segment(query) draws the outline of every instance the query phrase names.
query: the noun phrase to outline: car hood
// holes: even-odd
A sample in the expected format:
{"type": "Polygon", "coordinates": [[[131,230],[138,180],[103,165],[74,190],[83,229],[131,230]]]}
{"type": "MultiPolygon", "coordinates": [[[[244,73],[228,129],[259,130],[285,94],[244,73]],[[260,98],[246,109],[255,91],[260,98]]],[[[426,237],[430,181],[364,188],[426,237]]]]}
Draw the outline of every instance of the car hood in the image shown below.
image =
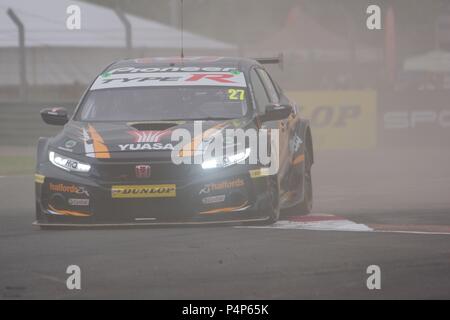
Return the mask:
{"type": "Polygon", "coordinates": [[[150,152],[154,153],[171,152],[182,140],[182,150],[187,151],[201,151],[207,141],[215,134],[225,129],[241,128],[245,129],[253,122],[247,118],[221,121],[175,121],[141,122],[86,122],[70,121],[59,135],[52,140],[52,147],[63,151],[95,158],[109,158],[123,156],[130,153],[150,152]],[[172,133],[178,129],[185,129],[189,139],[177,140],[172,141],[172,133]]]}

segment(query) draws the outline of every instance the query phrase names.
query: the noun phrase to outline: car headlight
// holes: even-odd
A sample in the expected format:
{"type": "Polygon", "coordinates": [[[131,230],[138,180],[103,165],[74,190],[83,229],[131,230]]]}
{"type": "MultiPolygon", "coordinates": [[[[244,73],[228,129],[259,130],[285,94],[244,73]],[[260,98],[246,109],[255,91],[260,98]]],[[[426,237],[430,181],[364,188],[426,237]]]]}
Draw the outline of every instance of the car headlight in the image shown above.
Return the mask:
{"type": "Polygon", "coordinates": [[[72,159],[68,157],[60,155],[50,150],[49,155],[49,159],[52,164],[60,168],[70,172],[70,171],[88,173],[91,167],[89,164],[83,163],[77,160],[72,159]]]}
{"type": "Polygon", "coordinates": [[[251,150],[250,148],[246,148],[245,150],[236,154],[234,154],[230,156],[225,156],[222,158],[214,158],[206,160],[202,163],[202,169],[222,168],[230,166],[241,162],[244,161],[250,156],[251,150]]]}

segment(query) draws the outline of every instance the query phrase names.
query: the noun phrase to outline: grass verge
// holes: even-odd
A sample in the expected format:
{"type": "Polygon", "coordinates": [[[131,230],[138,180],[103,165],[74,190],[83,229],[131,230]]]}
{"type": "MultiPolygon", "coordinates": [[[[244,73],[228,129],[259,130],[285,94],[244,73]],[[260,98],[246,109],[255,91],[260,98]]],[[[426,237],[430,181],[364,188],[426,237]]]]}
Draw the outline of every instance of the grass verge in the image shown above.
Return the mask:
{"type": "Polygon", "coordinates": [[[34,173],[35,161],[34,157],[30,156],[0,156],[0,175],[21,175],[30,174],[34,173]]]}

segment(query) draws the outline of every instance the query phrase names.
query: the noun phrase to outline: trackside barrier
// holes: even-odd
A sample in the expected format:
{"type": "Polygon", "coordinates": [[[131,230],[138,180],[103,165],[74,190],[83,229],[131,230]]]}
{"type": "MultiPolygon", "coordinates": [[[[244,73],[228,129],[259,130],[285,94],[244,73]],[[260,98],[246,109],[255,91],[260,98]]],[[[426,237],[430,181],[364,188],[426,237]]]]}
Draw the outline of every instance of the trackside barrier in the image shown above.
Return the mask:
{"type": "Polygon", "coordinates": [[[286,94],[299,105],[303,116],[310,119],[313,132],[313,137],[315,148],[319,150],[354,149],[371,149],[376,147],[377,143],[377,96],[375,91],[291,91],[286,94]]]}
{"type": "Polygon", "coordinates": [[[410,92],[384,92],[379,95],[379,142],[381,147],[398,147],[402,146],[411,147],[431,147],[450,148],[450,92],[440,91],[414,91],[410,92]]]}
{"type": "MultiPolygon", "coordinates": [[[[314,145],[316,150],[325,150],[372,149],[378,147],[431,147],[450,148],[450,93],[442,92],[404,92],[400,93],[367,91],[292,91],[287,93],[301,108],[302,116],[310,119],[313,132],[314,145]]],[[[47,125],[41,120],[39,112],[44,107],[62,106],[67,108],[71,113],[76,103],[38,103],[34,104],[6,103],[0,103],[0,145],[15,146],[35,146],[38,136],[52,136],[62,128],[47,125]]]]}
{"type": "Polygon", "coordinates": [[[0,145],[7,146],[31,146],[36,145],[37,141],[40,136],[52,136],[61,130],[62,127],[48,125],[43,122],[40,116],[40,111],[42,108],[49,107],[58,106],[67,108],[70,113],[74,110],[75,103],[71,104],[32,104],[9,103],[5,104],[0,104],[0,145]]]}

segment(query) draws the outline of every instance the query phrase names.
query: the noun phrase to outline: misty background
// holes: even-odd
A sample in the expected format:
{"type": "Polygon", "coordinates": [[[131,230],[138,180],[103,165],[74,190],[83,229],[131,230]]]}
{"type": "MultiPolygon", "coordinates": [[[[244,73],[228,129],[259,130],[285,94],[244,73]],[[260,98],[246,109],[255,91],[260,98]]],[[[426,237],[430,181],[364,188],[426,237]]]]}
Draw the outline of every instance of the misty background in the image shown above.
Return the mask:
{"type": "MultiPolygon", "coordinates": [[[[442,0],[377,0],[279,0],[183,0],[184,51],[186,56],[205,55],[256,57],[282,56],[282,66],[267,66],[274,77],[301,108],[304,116],[311,119],[315,146],[318,151],[339,151],[378,150],[385,148],[433,147],[448,149],[450,134],[450,2],[442,0]],[[368,30],[366,8],[373,3],[381,8],[381,30],[368,30]]],[[[46,125],[40,120],[39,109],[49,106],[62,106],[72,110],[90,83],[107,65],[116,60],[131,57],[179,56],[181,40],[181,0],[134,0],[114,1],[110,0],[54,1],[0,0],[0,144],[5,164],[4,172],[32,171],[34,147],[38,137],[55,134],[60,128],[46,125]],[[69,14],[65,11],[72,3],[81,7],[81,30],[69,30],[66,25],[69,14]],[[8,13],[9,8],[23,25],[24,47],[20,47],[20,29],[8,13]]]]}

